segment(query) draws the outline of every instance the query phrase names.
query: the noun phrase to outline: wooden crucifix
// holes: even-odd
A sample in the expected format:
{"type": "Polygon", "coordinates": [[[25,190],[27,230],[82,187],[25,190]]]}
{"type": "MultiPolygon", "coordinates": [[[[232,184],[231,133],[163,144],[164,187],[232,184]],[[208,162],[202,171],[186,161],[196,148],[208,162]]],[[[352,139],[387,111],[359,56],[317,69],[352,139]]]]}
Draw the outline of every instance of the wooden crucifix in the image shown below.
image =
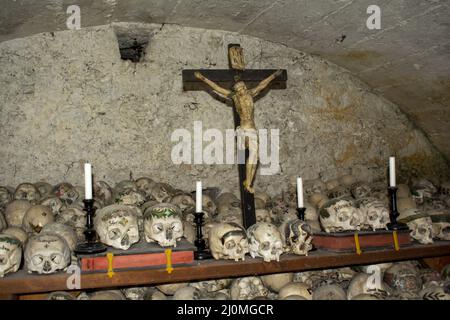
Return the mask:
{"type": "Polygon", "coordinates": [[[258,145],[256,129],[254,121],[254,99],[263,91],[269,88],[274,89],[286,89],[287,74],[286,70],[266,69],[245,69],[243,50],[239,44],[229,44],[228,51],[229,65],[230,69],[214,70],[201,69],[197,70],[190,69],[182,71],[183,87],[183,91],[194,90],[205,90],[205,84],[208,85],[206,89],[225,99],[233,102],[233,111],[236,130],[244,134],[243,146],[241,150],[245,150],[245,163],[238,163],[239,178],[241,195],[241,205],[243,212],[243,219],[244,227],[247,228],[256,223],[254,200],[254,191],[252,186],[256,171],[258,159],[258,145]]]}

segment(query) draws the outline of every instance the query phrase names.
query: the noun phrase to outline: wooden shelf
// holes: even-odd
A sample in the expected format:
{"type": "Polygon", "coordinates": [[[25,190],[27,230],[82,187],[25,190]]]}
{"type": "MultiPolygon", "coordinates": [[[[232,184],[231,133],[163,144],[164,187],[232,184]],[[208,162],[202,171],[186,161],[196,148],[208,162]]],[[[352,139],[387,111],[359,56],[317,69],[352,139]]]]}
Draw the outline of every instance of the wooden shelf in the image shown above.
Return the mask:
{"type": "MultiPolygon", "coordinates": [[[[211,260],[197,262],[193,265],[178,267],[169,275],[165,269],[155,269],[137,270],[116,272],[111,279],[104,273],[81,274],[81,290],[97,288],[106,288],[126,286],[148,285],[210,279],[299,271],[355,265],[434,257],[450,255],[450,241],[440,241],[430,245],[422,245],[416,244],[406,247],[402,247],[399,252],[392,249],[373,250],[364,252],[360,255],[353,253],[337,253],[322,251],[312,251],[308,257],[291,255],[282,256],[280,262],[265,263],[260,259],[254,259],[247,257],[245,261],[238,262],[226,260],[211,260]]],[[[66,283],[70,274],[60,273],[49,275],[42,275],[28,274],[22,270],[16,273],[7,275],[0,280],[0,295],[6,297],[21,294],[40,293],[63,290],[67,290],[66,283]]]]}

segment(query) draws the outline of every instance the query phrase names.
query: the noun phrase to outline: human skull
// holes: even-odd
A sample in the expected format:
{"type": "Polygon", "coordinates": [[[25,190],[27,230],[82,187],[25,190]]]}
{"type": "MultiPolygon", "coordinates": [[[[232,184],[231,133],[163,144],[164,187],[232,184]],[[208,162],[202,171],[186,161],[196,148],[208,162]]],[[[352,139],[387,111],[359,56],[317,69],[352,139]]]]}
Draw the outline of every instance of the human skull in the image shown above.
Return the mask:
{"type": "Polygon", "coordinates": [[[208,293],[210,292],[204,292],[203,291],[202,300],[229,300],[230,298],[230,290],[225,289],[220,291],[214,292],[208,293]]]}
{"type": "Polygon", "coordinates": [[[74,252],[77,242],[77,235],[74,229],[71,227],[67,225],[61,223],[55,222],[52,223],[46,224],[42,229],[41,233],[50,233],[55,234],[59,236],[65,240],[68,245],[69,249],[74,252]]]}
{"type": "Polygon", "coordinates": [[[74,296],[71,293],[63,291],[57,291],[49,293],[45,299],[46,300],[61,300],[59,301],[66,300],[76,300],[74,296]]]}
{"type": "Polygon", "coordinates": [[[416,209],[417,207],[416,202],[411,198],[401,198],[397,199],[397,209],[400,213],[407,210],[412,209],[416,209]]]}
{"type": "Polygon", "coordinates": [[[398,184],[397,187],[397,197],[400,198],[410,198],[411,196],[411,192],[409,186],[406,184],[398,184]]]}
{"type": "Polygon", "coordinates": [[[310,220],[314,221],[319,219],[319,217],[318,210],[311,204],[307,202],[304,202],[304,207],[306,208],[305,213],[305,220],[310,220]]]}
{"type": "Polygon", "coordinates": [[[170,203],[171,203],[178,206],[183,214],[194,210],[196,205],[194,200],[190,194],[184,193],[182,194],[178,194],[171,198],[170,203]]]}
{"type": "Polygon", "coordinates": [[[241,212],[237,212],[233,211],[229,212],[222,211],[216,218],[216,221],[223,223],[233,223],[243,227],[243,217],[241,212]]]}
{"type": "Polygon", "coordinates": [[[284,242],[289,251],[297,255],[303,255],[307,256],[309,251],[313,249],[312,240],[312,232],[311,228],[307,222],[296,219],[287,221],[280,226],[280,232],[282,236],[284,242]]]}
{"type": "Polygon", "coordinates": [[[236,261],[241,260],[245,260],[245,254],[249,252],[249,245],[246,232],[240,225],[233,223],[217,223],[210,228],[208,237],[209,241],[209,246],[212,254],[215,259],[231,259],[236,261]]]}
{"type": "Polygon", "coordinates": [[[225,289],[229,287],[232,281],[231,279],[213,279],[215,280],[210,280],[190,283],[190,286],[194,287],[202,291],[209,292],[216,292],[225,289]]]}
{"type": "Polygon", "coordinates": [[[287,284],[292,282],[294,277],[294,273],[275,273],[277,274],[272,274],[261,276],[261,279],[263,283],[266,287],[272,291],[277,293],[287,284]]]}
{"type": "Polygon", "coordinates": [[[150,178],[146,177],[142,177],[138,179],[135,182],[137,189],[145,194],[146,199],[150,200],[151,198],[152,200],[151,190],[153,189],[151,189],[155,184],[155,182],[150,178]]]}
{"type": "Polygon", "coordinates": [[[14,200],[8,204],[5,210],[5,218],[9,226],[22,227],[22,222],[25,215],[28,209],[32,206],[30,202],[26,200],[14,200]]]}
{"type": "Polygon", "coordinates": [[[26,200],[33,204],[38,204],[41,197],[41,195],[38,190],[33,184],[29,183],[23,183],[18,185],[14,193],[14,199],[17,200],[26,200]]]}
{"type": "Polygon", "coordinates": [[[42,205],[34,205],[28,209],[23,219],[22,228],[28,233],[37,234],[41,232],[42,228],[46,225],[55,221],[54,215],[52,211],[49,207],[42,205]]]}
{"type": "Polygon", "coordinates": [[[261,279],[255,276],[247,277],[240,278],[233,280],[231,285],[230,292],[232,300],[250,300],[259,297],[265,297],[269,294],[269,290],[265,287],[261,279]]]}
{"type": "Polygon", "coordinates": [[[340,185],[340,183],[338,179],[333,179],[329,180],[325,182],[326,188],[329,191],[340,185]]]}
{"type": "Polygon", "coordinates": [[[409,209],[400,213],[400,215],[397,220],[399,222],[406,223],[410,230],[410,234],[412,238],[423,244],[429,244],[433,243],[432,236],[432,221],[430,217],[421,211],[417,209],[409,209]]]}
{"type": "Polygon", "coordinates": [[[22,228],[18,227],[8,227],[7,229],[3,230],[3,234],[12,236],[16,238],[21,242],[22,248],[24,247],[27,241],[28,237],[28,235],[22,228]]]}
{"type": "Polygon", "coordinates": [[[96,181],[93,185],[94,197],[95,199],[100,201],[105,206],[112,204],[113,204],[114,201],[113,196],[114,198],[113,190],[109,184],[107,182],[103,181],[96,181]]]}
{"type": "Polygon", "coordinates": [[[414,181],[413,182],[412,191],[413,189],[413,194],[418,194],[425,198],[431,198],[437,193],[437,189],[431,181],[427,179],[422,178],[414,181]]]}
{"type": "Polygon", "coordinates": [[[53,189],[53,186],[47,182],[41,181],[39,182],[34,183],[34,185],[38,190],[40,194],[42,197],[50,195],[53,189]]]}
{"type": "Polygon", "coordinates": [[[68,245],[63,238],[55,234],[47,233],[41,233],[30,238],[26,246],[24,257],[27,269],[29,273],[34,272],[41,274],[48,274],[56,272],[56,271],[65,269],[70,264],[71,254],[68,245]]]}
{"type": "Polygon", "coordinates": [[[359,273],[353,277],[349,285],[347,292],[347,296],[348,300],[352,300],[355,297],[362,294],[367,294],[372,295],[378,298],[384,299],[388,297],[391,293],[389,286],[380,279],[371,275],[364,273],[359,273]]]}
{"type": "Polygon", "coordinates": [[[378,229],[387,229],[387,224],[390,222],[389,211],[384,202],[377,199],[371,198],[365,198],[359,200],[359,208],[362,214],[363,218],[361,229],[370,229],[374,231],[378,229]]]}
{"type": "Polygon", "coordinates": [[[344,175],[338,178],[339,184],[341,185],[350,187],[351,186],[356,182],[356,178],[352,175],[350,174],[346,174],[348,175],[344,175]]]}
{"type": "Polygon", "coordinates": [[[309,198],[309,201],[315,208],[320,209],[329,199],[326,195],[322,194],[320,194],[314,193],[316,194],[312,194],[309,198]]]}
{"type": "Polygon", "coordinates": [[[54,215],[54,216],[58,216],[62,210],[66,207],[63,201],[59,198],[55,196],[52,195],[42,198],[40,204],[46,206],[48,206],[52,211],[54,215]]]}
{"type": "Polygon", "coordinates": [[[73,228],[77,235],[78,240],[84,240],[84,234],[86,223],[86,213],[78,207],[69,207],[64,209],[56,219],[56,221],[67,225],[73,228]]]}
{"type": "Polygon", "coordinates": [[[433,238],[436,238],[441,240],[445,240],[449,241],[450,239],[450,214],[446,213],[442,214],[436,215],[430,215],[432,222],[432,234],[433,238]]]}
{"type": "Polygon", "coordinates": [[[226,192],[219,195],[216,200],[217,210],[217,211],[220,215],[223,212],[237,211],[241,212],[241,202],[234,194],[227,192],[226,192]]]}
{"type": "Polygon", "coordinates": [[[326,284],[328,285],[323,285],[318,288],[314,290],[312,297],[313,300],[347,300],[347,295],[344,289],[338,285],[334,284],[326,284]]]}
{"type": "Polygon", "coordinates": [[[349,187],[341,186],[342,185],[338,186],[328,192],[328,197],[332,199],[347,197],[349,197],[351,196],[350,189],[349,187]]]}
{"type": "Polygon", "coordinates": [[[149,192],[151,196],[151,198],[161,203],[169,202],[171,198],[174,194],[174,190],[170,185],[163,183],[155,183],[148,188],[150,188],[149,192]]]}
{"type": "Polygon", "coordinates": [[[320,210],[320,221],[323,229],[328,233],[333,232],[337,232],[353,230],[360,230],[360,225],[362,221],[362,216],[360,210],[356,208],[354,202],[349,199],[342,198],[340,199],[332,199],[327,202],[320,210]]]}
{"type": "Polygon", "coordinates": [[[177,243],[183,235],[183,224],[181,218],[181,210],[175,205],[167,203],[160,203],[156,205],[148,208],[144,211],[144,225],[145,237],[147,242],[156,242],[163,247],[172,246],[176,247],[177,243]]]}
{"type": "Polygon", "coordinates": [[[148,288],[144,296],[144,300],[166,300],[168,299],[164,293],[153,287],[149,287],[151,288],[148,288]]]}
{"type": "Polygon", "coordinates": [[[7,273],[17,272],[20,266],[22,257],[22,245],[19,239],[13,236],[6,234],[0,234],[0,278],[4,277],[7,273]]]}
{"type": "Polygon", "coordinates": [[[448,281],[433,281],[426,285],[423,289],[419,294],[419,296],[424,300],[450,300],[450,282],[448,281]]]}
{"type": "Polygon", "coordinates": [[[59,198],[64,201],[64,203],[68,206],[74,205],[77,201],[78,200],[82,198],[82,194],[79,194],[79,192],[74,186],[69,183],[64,182],[56,185],[53,189],[52,194],[56,195],[59,198]]]}
{"type": "Polygon", "coordinates": [[[417,296],[422,287],[422,282],[421,278],[417,269],[410,264],[406,263],[395,263],[389,268],[385,271],[383,277],[383,281],[393,289],[400,293],[405,297],[411,298],[417,296]]]}
{"type": "Polygon", "coordinates": [[[382,300],[377,297],[373,295],[369,294],[359,294],[355,296],[350,300],[382,300]]]}
{"type": "Polygon", "coordinates": [[[7,226],[8,226],[5,218],[2,212],[0,212],[0,232],[7,228],[7,226]]]}
{"type": "Polygon", "coordinates": [[[440,194],[444,196],[450,196],[450,181],[446,181],[442,183],[441,182],[440,190],[440,194]]]}
{"type": "Polygon", "coordinates": [[[350,189],[351,191],[352,196],[356,199],[360,199],[369,197],[371,195],[372,191],[370,185],[364,182],[357,182],[353,184],[352,184],[350,189]]]}
{"type": "Polygon", "coordinates": [[[127,300],[136,300],[134,301],[140,300],[144,300],[144,298],[147,292],[147,288],[143,287],[131,287],[133,288],[129,288],[123,289],[121,290],[123,295],[125,296],[127,300]]]}
{"type": "Polygon", "coordinates": [[[263,192],[256,191],[254,195],[255,200],[258,199],[262,201],[265,209],[271,206],[271,198],[267,193],[263,192]]]}
{"type": "Polygon", "coordinates": [[[125,180],[118,183],[114,188],[114,199],[115,203],[119,204],[128,205],[140,206],[144,203],[146,199],[145,194],[141,191],[139,191],[134,181],[125,180]]]}
{"type": "Polygon", "coordinates": [[[315,193],[324,194],[325,194],[326,190],[326,186],[324,182],[319,179],[315,179],[313,180],[305,180],[304,183],[304,192],[306,196],[309,196],[315,193]]]}
{"type": "Polygon", "coordinates": [[[127,250],[135,243],[139,242],[139,234],[138,217],[140,214],[140,210],[136,207],[119,204],[113,204],[98,210],[94,219],[94,225],[101,242],[118,249],[127,250]]]}
{"type": "Polygon", "coordinates": [[[282,239],[281,234],[275,225],[269,223],[263,222],[259,222],[249,227],[247,231],[247,235],[249,243],[249,252],[252,258],[258,257],[262,257],[265,262],[269,262],[274,260],[279,261],[280,256],[283,252],[283,243],[282,239]]]}
{"type": "Polygon", "coordinates": [[[101,290],[103,291],[98,291],[93,293],[89,296],[89,300],[126,300],[125,296],[124,296],[120,290],[101,290]]]}
{"type": "Polygon", "coordinates": [[[1,186],[0,187],[0,208],[4,208],[13,200],[13,196],[9,189],[7,187],[1,186]]]}
{"type": "Polygon", "coordinates": [[[177,290],[181,288],[186,287],[190,284],[188,283],[168,283],[170,284],[159,285],[155,287],[164,294],[167,295],[174,295],[177,290]]]}
{"type": "Polygon", "coordinates": [[[279,299],[284,299],[290,296],[299,296],[304,298],[308,300],[312,300],[312,291],[310,287],[307,284],[299,282],[293,282],[287,284],[279,290],[279,299]]]}
{"type": "Polygon", "coordinates": [[[257,209],[255,210],[256,222],[265,222],[270,223],[272,222],[272,218],[270,213],[269,210],[265,209],[257,209]]]}
{"type": "Polygon", "coordinates": [[[202,209],[207,212],[210,217],[212,217],[216,215],[217,211],[217,207],[215,203],[211,197],[205,194],[203,194],[202,197],[202,209]]]}
{"type": "Polygon", "coordinates": [[[179,289],[175,292],[173,296],[173,300],[200,300],[201,298],[201,292],[200,290],[196,288],[191,286],[186,286],[188,287],[183,287],[179,289]]]}

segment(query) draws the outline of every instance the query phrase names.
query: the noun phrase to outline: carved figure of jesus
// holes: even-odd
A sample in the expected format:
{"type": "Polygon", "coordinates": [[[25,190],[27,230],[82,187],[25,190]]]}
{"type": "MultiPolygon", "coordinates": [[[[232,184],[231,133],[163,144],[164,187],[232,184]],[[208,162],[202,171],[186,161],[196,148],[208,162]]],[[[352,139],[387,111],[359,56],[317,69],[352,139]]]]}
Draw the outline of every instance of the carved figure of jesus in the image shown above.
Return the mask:
{"type": "Polygon", "coordinates": [[[199,72],[195,72],[195,77],[201,80],[209,86],[220,96],[233,101],[235,107],[240,119],[240,125],[237,129],[238,133],[243,134],[245,139],[241,142],[244,144],[241,148],[249,151],[249,157],[246,164],[246,178],[243,184],[246,190],[251,193],[254,193],[254,189],[252,186],[256,172],[258,161],[258,141],[254,119],[254,98],[269,85],[271,81],[281,74],[283,70],[278,70],[262,81],[255,87],[251,89],[248,89],[244,82],[240,80],[236,82],[231,90],[222,87],[208,79],[199,72]]]}

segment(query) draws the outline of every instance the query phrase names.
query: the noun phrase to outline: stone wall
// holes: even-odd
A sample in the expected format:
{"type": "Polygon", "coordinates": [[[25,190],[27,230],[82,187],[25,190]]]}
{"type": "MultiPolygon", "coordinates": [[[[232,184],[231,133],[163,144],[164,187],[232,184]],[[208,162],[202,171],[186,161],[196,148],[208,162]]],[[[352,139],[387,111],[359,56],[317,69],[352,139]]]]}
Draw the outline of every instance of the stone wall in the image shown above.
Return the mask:
{"type": "Polygon", "coordinates": [[[217,186],[238,192],[237,170],[235,165],[174,165],[171,159],[171,150],[176,143],[171,141],[171,134],[177,127],[193,131],[193,121],[202,121],[203,129],[216,128],[222,131],[233,128],[232,110],[205,92],[182,92],[181,70],[191,68],[228,68],[226,50],[228,43],[240,43],[244,48],[248,68],[284,68],[288,70],[288,90],[271,90],[257,101],[255,115],[257,128],[280,129],[280,172],[271,176],[256,176],[256,188],[276,193],[298,174],[307,179],[319,176],[325,180],[350,172],[368,180],[383,177],[389,156],[396,155],[401,174],[400,181],[412,175],[449,177],[448,164],[422,133],[414,127],[395,105],[377,96],[364,84],[345,70],[316,56],[312,56],[281,45],[233,33],[180,27],[173,25],[137,25],[122,23],[114,25],[43,34],[0,43],[0,101],[2,145],[0,155],[0,184],[14,186],[21,182],[44,180],[54,184],[63,181],[79,184],[83,183],[82,162],[93,162],[96,177],[112,183],[129,178],[130,174],[135,178],[145,175],[157,180],[165,181],[184,189],[194,189],[195,180],[201,179],[205,186],[217,186]],[[130,39],[147,34],[149,38],[144,58],[138,63],[121,60],[116,32],[125,42],[128,31],[130,39]]]}

